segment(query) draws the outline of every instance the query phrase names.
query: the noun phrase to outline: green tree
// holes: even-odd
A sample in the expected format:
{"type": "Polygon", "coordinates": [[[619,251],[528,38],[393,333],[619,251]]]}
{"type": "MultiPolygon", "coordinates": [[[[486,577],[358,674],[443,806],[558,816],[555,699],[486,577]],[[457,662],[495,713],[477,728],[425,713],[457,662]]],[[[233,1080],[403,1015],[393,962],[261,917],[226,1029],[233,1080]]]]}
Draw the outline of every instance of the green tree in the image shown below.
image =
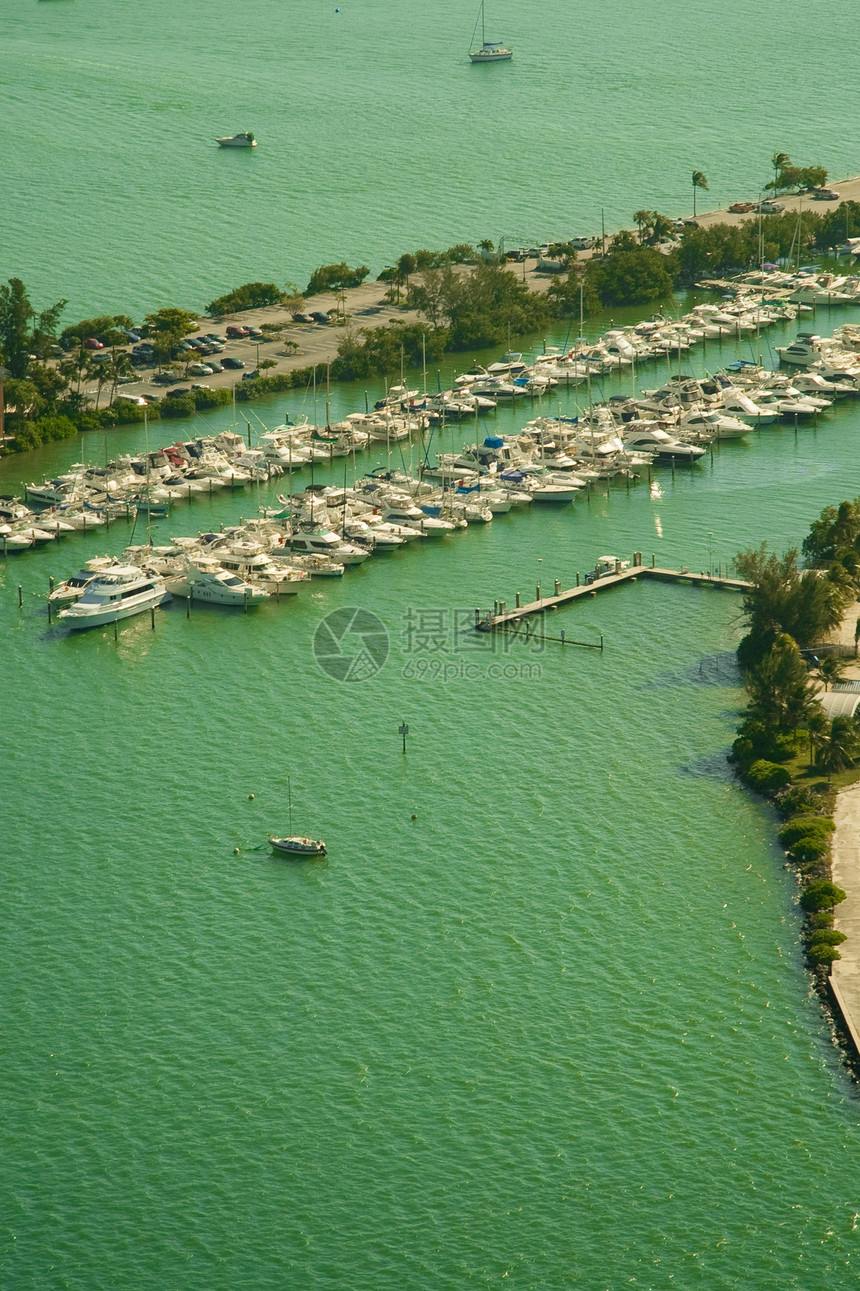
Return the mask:
{"type": "Polygon", "coordinates": [[[692,173],[693,205],[693,217],[696,218],[696,202],[697,190],[708,190],[708,182],[706,177],[703,172],[697,170],[692,173]]]}
{"type": "Polygon", "coordinates": [[[785,166],[791,166],[791,161],[789,155],[783,152],[775,152],[770,159],[774,174],[772,187],[775,188],[779,173],[785,166]]]}
{"type": "Polygon", "coordinates": [[[747,671],[745,679],[746,688],[749,695],[748,716],[763,723],[766,728],[779,733],[789,733],[806,726],[810,716],[817,712],[820,706],[796,642],[786,634],[781,634],[775,640],[770,650],[747,671]]]}
{"type": "Polygon", "coordinates": [[[60,315],[67,301],[61,301],[38,314],[34,310],[23,282],[17,278],[10,278],[7,284],[0,284],[0,358],[14,378],[22,378],[26,374],[32,352],[42,353],[46,344],[55,338],[60,315]]]}
{"type": "Polygon", "coordinates": [[[844,605],[844,590],[814,570],[800,570],[797,549],[792,549],[779,558],[763,544],[760,548],[739,553],[735,562],[739,575],[752,585],[743,597],[743,610],[750,630],[737,651],[742,666],[747,667],[765,655],[779,634],[789,634],[801,648],[815,643],[840,622],[844,605]]]}
{"type": "Polygon", "coordinates": [[[632,217],[638,228],[639,241],[643,242],[643,229],[650,228],[653,217],[653,212],[645,208],[635,211],[632,217]]]}
{"type": "Polygon", "coordinates": [[[835,656],[825,656],[819,660],[814,670],[816,674],[824,684],[826,693],[831,685],[841,680],[845,669],[845,661],[835,656]]]}
{"type": "Polygon", "coordinates": [[[644,304],[664,299],[671,294],[674,284],[671,258],[649,247],[634,246],[630,249],[619,249],[617,236],[607,257],[600,261],[590,261],[586,268],[586,278],[591,282],[604,305],[629,304],[644,304]]]}
{"type": "Polygon", "coordinates": [[[826,772],[829,784],[833,774],[853,766],[860,754],[860,732],[852,719],[845,716],[839,716],[832,719],[829,730],[825,733],[819,745],[817,759],[817,765],[826,772]]]}
{"type": "Polygon", "coordinates": [[[351,269],[345,262],[321,266],[313,272],[306,290],[306,295],[313,295],[342,288],[351,288],[360,285],[370,272],[368,266],[359,266],[351,269]]]}
{"type": "Polygon", "coordinates": [[[163,363],[173,358],[176,351],[184,337],[195,330],[197,319],[193,313],[174,307],[168,307],[146,315],[145,321],[148,335],[158,362],[163,363]]]}

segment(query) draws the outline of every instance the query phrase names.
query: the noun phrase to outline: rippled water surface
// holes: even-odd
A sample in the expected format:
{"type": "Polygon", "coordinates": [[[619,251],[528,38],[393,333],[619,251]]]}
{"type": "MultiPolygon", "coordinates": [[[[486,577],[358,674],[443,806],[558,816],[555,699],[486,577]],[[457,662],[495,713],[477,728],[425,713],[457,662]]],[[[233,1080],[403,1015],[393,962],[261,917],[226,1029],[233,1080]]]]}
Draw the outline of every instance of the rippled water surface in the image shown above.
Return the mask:
{"type": "MultiPolygon", "coordinates": [[[[635,482],[388,555],[298,598],[244,615],[176,604],[120,627],[71,636],[46,622],[46,582],[129,540],[128,523],[0,563],[0,644],[5,746],[2,807],[4,1013],[0,1282],[9,1288],[461,1287],[850,1288],[857,1281],[858,1106],[802,967],[793,889],[765,811],[734,786],[725,761],[741,697],[733,661],[739,607],[732,595],[639,582],[554,616],[549,629],[606,649],[496,642],[454,630],[479,606],[573,580],[603,551],[707,569],[766,539],[778,550],[798,540],[824,505],[860,493],[860,406],[838,406],[815,427],[765,429],[685,470],[635,482]],[[368,681],[338,684],[319,669],[310,644],[321,617],[344,605],[378,614],[390,638],[386,663],[368,681]],[[327,860],[294,864],[270,856],[265,834],[286,829],[289,776],[296,828],[326,837],[327,860]]],[[[781,145],[856,170],[835,120],[850,108],[850,79],[798,110],[796,64],[813,16],[794,4],[780,10],[780,58],[760,56],[777,19],[724,5],[575,11],[550,2],[538,23],[507,3],[493,6],[494,24],[518,49],[510,68],[473,69],[461,61],[475,16],[455,6],[225,4],[108,6],[99,0],[44,0],[5,14],[2,97],[32,141],[27,156],[3,144],[18,200],[7,218],[2,271],[85,306],[148,306],[254,277],[289,276],[328,258],[385,258],[407,245],[593,221],[595,174],[611,217],[626,218],[629,175],[639,174],[635,204],[685,203],[677,140],[701,169],[747,188],[749,122],[766,99],[773,126],[761,152],[781,145]],[[209,150],[212,135],[243,128],[266,139],[251,158],[209,150]]],[[[2,493],[71,462],[144,445],[139,429],[0,463],[2,493]]],[[[227,524],[272,498],[280,486],[178,507],[157,536],[227,524]]],[[[230,423],[229,409],[204,422],[149,428],[153,441],[230,423]]],[[[269,424],[304,407],[298,395],[254,407],[269,424]]],[[[815,36],[823,56],[838,49],[839,5],[815,36]]],[[[747,341],[695,357],[699,370],[754,350],[747,341]]],[[[363,388],[334,391],[332,416],[363,406],[363,388]]]]}

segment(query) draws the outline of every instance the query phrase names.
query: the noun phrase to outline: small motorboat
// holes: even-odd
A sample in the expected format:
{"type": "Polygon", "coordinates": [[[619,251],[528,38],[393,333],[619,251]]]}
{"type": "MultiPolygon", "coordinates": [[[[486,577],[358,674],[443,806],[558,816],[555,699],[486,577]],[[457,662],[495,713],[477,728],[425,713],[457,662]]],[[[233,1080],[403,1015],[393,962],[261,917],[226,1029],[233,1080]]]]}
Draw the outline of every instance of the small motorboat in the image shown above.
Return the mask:
{"type": "Polygon", "coordinates": [[[230,137],[222,137],[215,139],[219,146],[224,147],[249,148],[257,146],[257,142],[253,133],[249,131],[238,133],[230,137]]]}
{"type": "Polygon", "coordinates": [[[299,836],[279,838],[274,836],[269,836],[269,843],[275,851],[301,855],[327,855],[326,843],[322,840],[316,840],[299,836]]]}

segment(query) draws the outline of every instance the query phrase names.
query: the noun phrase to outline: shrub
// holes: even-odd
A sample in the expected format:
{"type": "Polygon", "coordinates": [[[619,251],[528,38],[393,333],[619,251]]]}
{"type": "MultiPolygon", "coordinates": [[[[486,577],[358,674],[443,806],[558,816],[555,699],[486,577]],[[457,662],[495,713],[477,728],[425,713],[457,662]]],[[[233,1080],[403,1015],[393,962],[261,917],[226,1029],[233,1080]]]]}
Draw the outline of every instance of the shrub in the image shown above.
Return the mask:
{"type": "Polygon", "coordinates": [[[824,838],[835,830],[835,825],[831,818],[823,816],[799,816],[788,822],[779,832],[778,838],[787,849],[803,838],[824,838]]]}
{"type": "Polygon", "coordinates": [[[829,929],[833,927],[834,921],[834,917],[832,913],[827,911],[808,915],[807,922],[810,929],[829,929]]]}
{"type": "Polygon", "coordinates": [[[786,819],[800,815],[811,815],[824,805],[820,795],[805,787],[796,785],[789,787],[776,796],[776,805],[781,815],[786,819]]]}
{"type": "Polygon", "coordinates": [[[170,395],[163,400],[160,406],[161,416],[165,418],[175,418],[193,415],[196,410],[196,404],[194,392],[189,391],[176,395],[170,395]]]}
{"type": "Polygon", "coordinates": [[[205,312],[212,317],[265,306],[277,303],[282,299],[283,294],[276,284],[271,283],[253,282],[241,286],[212,301],[205,308],[205,312]]]}
{"type": "Polygon", "coordinates": [[[847,939],[845,934],[839,930],[833,929],[825,930],[821,929],[817,929],[809,936],[810,944],[826,944],[834,946],[841,944],[847,939]]]}
{"type": "Polygon", "coordinates": [[[790,781],[790,774],[786,768],[776,763],[760,758],[755,761],[746,769],[745,776],[750,786],[755,790],[765,795],[772,795],[787,785],[790,781]]]}
{"type": "Polygon", "coordinates": [[[801,896],[801,904],[804,910],[813,913],[830,909],[846,899],[846,892],[830,881],[823,878],[812,882],[806,887],[801,896]]]}
{"type": "Polygon", "coordinates": [[[226,388],[205,390],[192,391],[196,410],[205,410],[228,405],[232,400],[232,391],[226,388]]]}
{"type": "Polygon", "coordinates": [[[791,859],[804,865],[812,865],[821,860],[829,854],[830,846],[829,840],[823,836],[810,835],[801,837],[785,850],[791,859]]]}
{"type": "Polygon", "coordinates": [[[816,942],[808,947],[807,952],[808,959],[814,964],[824,966],[828,965],[841,958],[839,951],[833,946],[827,943],[816,942]]]}

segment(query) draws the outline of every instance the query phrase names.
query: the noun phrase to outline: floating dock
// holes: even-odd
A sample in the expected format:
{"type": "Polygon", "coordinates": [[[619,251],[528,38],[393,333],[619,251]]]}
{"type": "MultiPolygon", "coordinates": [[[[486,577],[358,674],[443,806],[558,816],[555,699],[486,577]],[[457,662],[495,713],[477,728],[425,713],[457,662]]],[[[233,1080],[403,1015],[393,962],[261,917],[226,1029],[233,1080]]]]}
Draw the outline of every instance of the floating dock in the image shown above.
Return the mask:
{"type": "Polygon", "coordinates": [[[641,553],[635,552],[632,562],[617,561],[616,571],[598,577],[586,576],[586,580],[581,582],[578,574],[576,586],[562,591],[559,580],[555,580],[555,590],[552,595],[542,596],[540,585],[536,588],[537,596],[535,600],[521,605],[518,592],[516,606],[508,610],[506,601],[497,601],[492,612],[482,615],[477,609],[475,624],[477,630],[490,632],[504,629],[532,616],[561,608],[583,598],[595,596],[602,591],[645,578],[684,583],[695,586],[742,593],[752,586],[747,581],[702,571],[696,572],[687,568],[671,569],[656,566],[653,556],[651,566],[643,564],[641,553]]]}

